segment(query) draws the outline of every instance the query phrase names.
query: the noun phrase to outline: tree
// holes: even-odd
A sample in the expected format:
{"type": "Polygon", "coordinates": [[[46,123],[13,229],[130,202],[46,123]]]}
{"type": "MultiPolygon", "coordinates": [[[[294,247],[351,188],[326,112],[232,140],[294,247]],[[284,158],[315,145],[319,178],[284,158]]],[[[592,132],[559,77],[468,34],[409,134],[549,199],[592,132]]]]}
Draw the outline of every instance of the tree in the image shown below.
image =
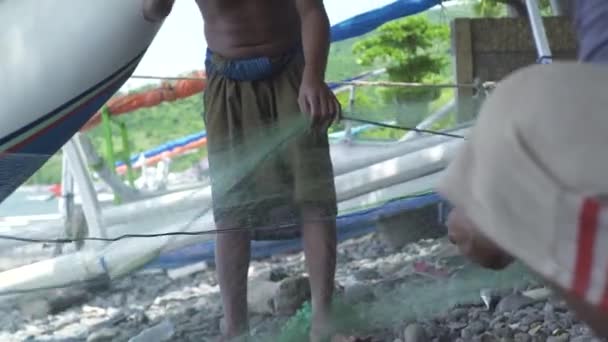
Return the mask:
{"type": "MultiPolygon", "coordinates": [[[[525,0],[471,0],[474,2],[473,7],[476,14],[485,17],[494,17],[503,16],[506,14],[506,10],[509,6],[518,16],[527,16],[527,10],[525,0]]],[[[546,15],[551,13],[550,0],[540,0],[539,2],[542,14],[546,15]]]]}
{"type": "MultiPolygon", "coordinates": [[[[432,83],[437,82],[448,63],[447,53],[449,37],[449,29],[444,25],[434,24],[430,22],[426,16],[414,16],[385,24],[377,29],[375,34],[354,44],[353,53],[358,56],[358,63],[365,66],[370,66],[376,64],[386,67],[389,80],[395,82],[411,82],[432,83]]],[[[399,106],[399,110],[403,115],[397,117],[401,124],[410,124],[414,121],[419,121],[420,117],[427,114],[429,103],[439,97],[441,93],[438,88],[403,88],[388,87],[379,89],[380,94],[386,103],[399,106]]]]}

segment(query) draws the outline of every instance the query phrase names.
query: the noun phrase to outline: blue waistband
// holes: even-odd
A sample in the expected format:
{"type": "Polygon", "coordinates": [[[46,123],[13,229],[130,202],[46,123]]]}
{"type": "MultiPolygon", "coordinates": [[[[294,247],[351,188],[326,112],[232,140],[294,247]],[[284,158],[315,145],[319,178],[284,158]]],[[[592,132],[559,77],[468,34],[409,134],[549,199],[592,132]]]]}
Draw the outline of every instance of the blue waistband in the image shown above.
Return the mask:
{"type": "Polygon", "coordinates": [[[214,58],[214,53],[208,48],[206,52],[205,68],[207,75],[218,74],[233,80],[242,81],[254,81],[267,79],[279,71],[296,55],[302,51],[299,45],[276,57],[259,57],[239,59],[214,58]]]}

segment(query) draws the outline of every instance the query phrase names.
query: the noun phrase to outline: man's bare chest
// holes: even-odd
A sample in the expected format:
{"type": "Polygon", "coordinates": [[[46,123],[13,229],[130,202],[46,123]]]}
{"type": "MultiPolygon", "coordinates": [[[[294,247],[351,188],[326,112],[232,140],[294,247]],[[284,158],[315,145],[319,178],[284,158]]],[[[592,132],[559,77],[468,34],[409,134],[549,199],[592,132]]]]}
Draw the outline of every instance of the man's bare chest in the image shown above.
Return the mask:
{"type": "Polygon", "coordinates": [[[220,16],[221,17],[225,16],[240,15],[244,16],[251,15],[277,14],[295,9],[295,0],[196,0],[204,17],[220,16]]]}

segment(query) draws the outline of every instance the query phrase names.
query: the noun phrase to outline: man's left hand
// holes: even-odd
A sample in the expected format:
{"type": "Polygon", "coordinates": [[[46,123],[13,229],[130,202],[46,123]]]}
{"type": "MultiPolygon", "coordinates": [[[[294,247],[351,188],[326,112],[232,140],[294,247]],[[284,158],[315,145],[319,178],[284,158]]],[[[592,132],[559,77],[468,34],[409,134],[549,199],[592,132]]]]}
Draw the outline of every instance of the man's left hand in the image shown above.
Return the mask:
{"type": "Polygon", "coordinates": [[[336,118],[340,119],[341,113],[341,105],[329,87],[321,80],[316,80],[308,77],[304,77],[300,87],[298,102],[302,111],[311,115],[312,123],[312,127],[318,127],[323,131],[327,130],[332,123],[336,118]]]}

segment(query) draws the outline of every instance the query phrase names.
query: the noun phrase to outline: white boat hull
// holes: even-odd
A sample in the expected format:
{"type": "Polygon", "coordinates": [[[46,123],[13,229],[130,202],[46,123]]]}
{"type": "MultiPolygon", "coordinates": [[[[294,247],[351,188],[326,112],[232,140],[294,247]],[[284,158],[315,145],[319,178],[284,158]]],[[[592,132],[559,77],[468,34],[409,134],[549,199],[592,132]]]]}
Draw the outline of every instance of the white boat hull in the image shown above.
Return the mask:
{"type": "Polygon", "coordinates": [[[161,24],[152,24],[143,19],[141,10],[142,0],[115,0],[93,1],[69,0],[5,0],[0,2],[0,91],[0,195],[1,202],[35,172],[52,155],[57,152],[122,85],[129,78],[155,36],[161,24]]]}

